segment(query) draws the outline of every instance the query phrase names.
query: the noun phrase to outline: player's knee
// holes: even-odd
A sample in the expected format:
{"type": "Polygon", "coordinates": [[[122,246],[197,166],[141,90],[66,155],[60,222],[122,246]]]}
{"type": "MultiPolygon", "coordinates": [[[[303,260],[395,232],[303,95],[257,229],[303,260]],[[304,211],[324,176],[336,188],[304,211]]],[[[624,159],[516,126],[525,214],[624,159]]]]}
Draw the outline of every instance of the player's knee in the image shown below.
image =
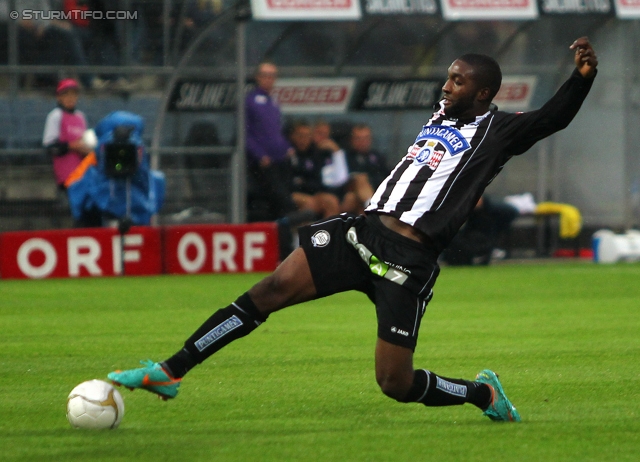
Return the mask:
{"type": "Polygon", "coordinates": [[[405,399],[410,389],[412,384],[411,380],[407,380],[404,374],[384,373],[378,373],[376,379],[381,391],[387,396],[399,402],[406,402],[405,399]]]}

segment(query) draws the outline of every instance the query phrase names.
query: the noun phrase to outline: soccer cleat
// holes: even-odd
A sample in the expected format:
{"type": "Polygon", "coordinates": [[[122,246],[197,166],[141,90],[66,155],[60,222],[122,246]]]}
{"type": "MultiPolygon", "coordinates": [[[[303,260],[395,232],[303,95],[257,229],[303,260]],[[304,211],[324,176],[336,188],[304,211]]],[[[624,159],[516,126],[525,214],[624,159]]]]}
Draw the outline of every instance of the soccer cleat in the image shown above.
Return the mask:
{"type": "Polygon", "coordinates": [[[476,377],[476,381],[490,386],[492,395],[490,404],[483,414],[495,421],[503,421],[520,422],[521,418],[517,410],[509,400],[505,394],[497,375],[492,370],[484,369],[476,377]]]}
{"type": "Polygon", "coordinates": [[[164,400],[176,397],[182,379],[174,379],[163,369],[161,365],[150,360],[141,361],[145,367],[123,371],[115,371],[108,374],[108,378],[116,385],[121,385],[131,390],[138,388],[146,390],[156,394],[164,400]]]}

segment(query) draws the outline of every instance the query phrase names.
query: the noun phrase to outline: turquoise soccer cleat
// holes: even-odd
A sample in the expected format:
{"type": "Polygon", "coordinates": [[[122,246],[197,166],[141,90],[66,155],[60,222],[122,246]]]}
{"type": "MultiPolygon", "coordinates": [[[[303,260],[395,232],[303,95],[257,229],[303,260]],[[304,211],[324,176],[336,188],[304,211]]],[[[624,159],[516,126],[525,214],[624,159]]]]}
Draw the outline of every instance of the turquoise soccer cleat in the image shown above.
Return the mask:
{"type": "Polygon", "coordinates": [[[492,395],[491,403],[483,414],[495,421],[501,421],[520,422],[521,418],[518,412],[505,394],[497,375],[492,370],[484,369],[476,377],[476,381],[482,383],[489,385],[491,387],[492,395]]]}
{"type": "Polygon", "coordinates": [[[121,385],[132,390],[138,388],[146,390],[156,394],[164,400],[176,397],[182,379],[174,379],[163,369],[161,365],[150,360],[140,361],[145,367],[123,371],[115,371],[108,374],[108,378],[116,385],[121,385]]]}

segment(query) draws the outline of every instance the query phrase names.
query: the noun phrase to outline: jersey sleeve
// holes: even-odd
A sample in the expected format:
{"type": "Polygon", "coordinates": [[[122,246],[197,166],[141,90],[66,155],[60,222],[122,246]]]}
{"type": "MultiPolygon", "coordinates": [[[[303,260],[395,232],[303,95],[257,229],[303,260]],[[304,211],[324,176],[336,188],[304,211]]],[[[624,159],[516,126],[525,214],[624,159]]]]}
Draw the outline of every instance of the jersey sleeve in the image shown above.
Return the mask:
{"type": "Polygon", "coordinates": [[[45,147],[53,144],[57,142],[59,138],[60,134],[60,127],[62,116],[62,112],[58,107],[49,113],[46,118],[44,130],[42,143],[45,147]]]}
{"type": "Polygon", "coordinates": [[[550,135],[567,127],[577,114],[593,83],[593,78],[589,79],[583,77],[576,69],[569,78],[558,90],[555,95],[540,108],[529,112],[513,114],[505,114],[497,132],[506,142],[509,155],[518,155],[525,152],[538,141],[550,135]]]}

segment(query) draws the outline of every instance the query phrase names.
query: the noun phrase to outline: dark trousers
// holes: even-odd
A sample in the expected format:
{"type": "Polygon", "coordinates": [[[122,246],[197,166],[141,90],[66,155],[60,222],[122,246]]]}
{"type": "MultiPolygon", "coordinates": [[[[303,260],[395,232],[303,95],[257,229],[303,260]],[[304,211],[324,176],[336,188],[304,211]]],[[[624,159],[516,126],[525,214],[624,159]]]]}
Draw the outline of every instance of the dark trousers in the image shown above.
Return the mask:
{"type": "Polygon", "coordinates": [[[257,165],[249,165],[249,212],[260,212],[259,215],[265,220],[275,220],[282,217],[297,209],[291,197],[291,191],[290,187],[291,177],[291,171],[289,163],[285,162],[273,163],[266,167],[261,167],[257,165]],[[254,210],[259,208],[263,210],[254,210]]]}

